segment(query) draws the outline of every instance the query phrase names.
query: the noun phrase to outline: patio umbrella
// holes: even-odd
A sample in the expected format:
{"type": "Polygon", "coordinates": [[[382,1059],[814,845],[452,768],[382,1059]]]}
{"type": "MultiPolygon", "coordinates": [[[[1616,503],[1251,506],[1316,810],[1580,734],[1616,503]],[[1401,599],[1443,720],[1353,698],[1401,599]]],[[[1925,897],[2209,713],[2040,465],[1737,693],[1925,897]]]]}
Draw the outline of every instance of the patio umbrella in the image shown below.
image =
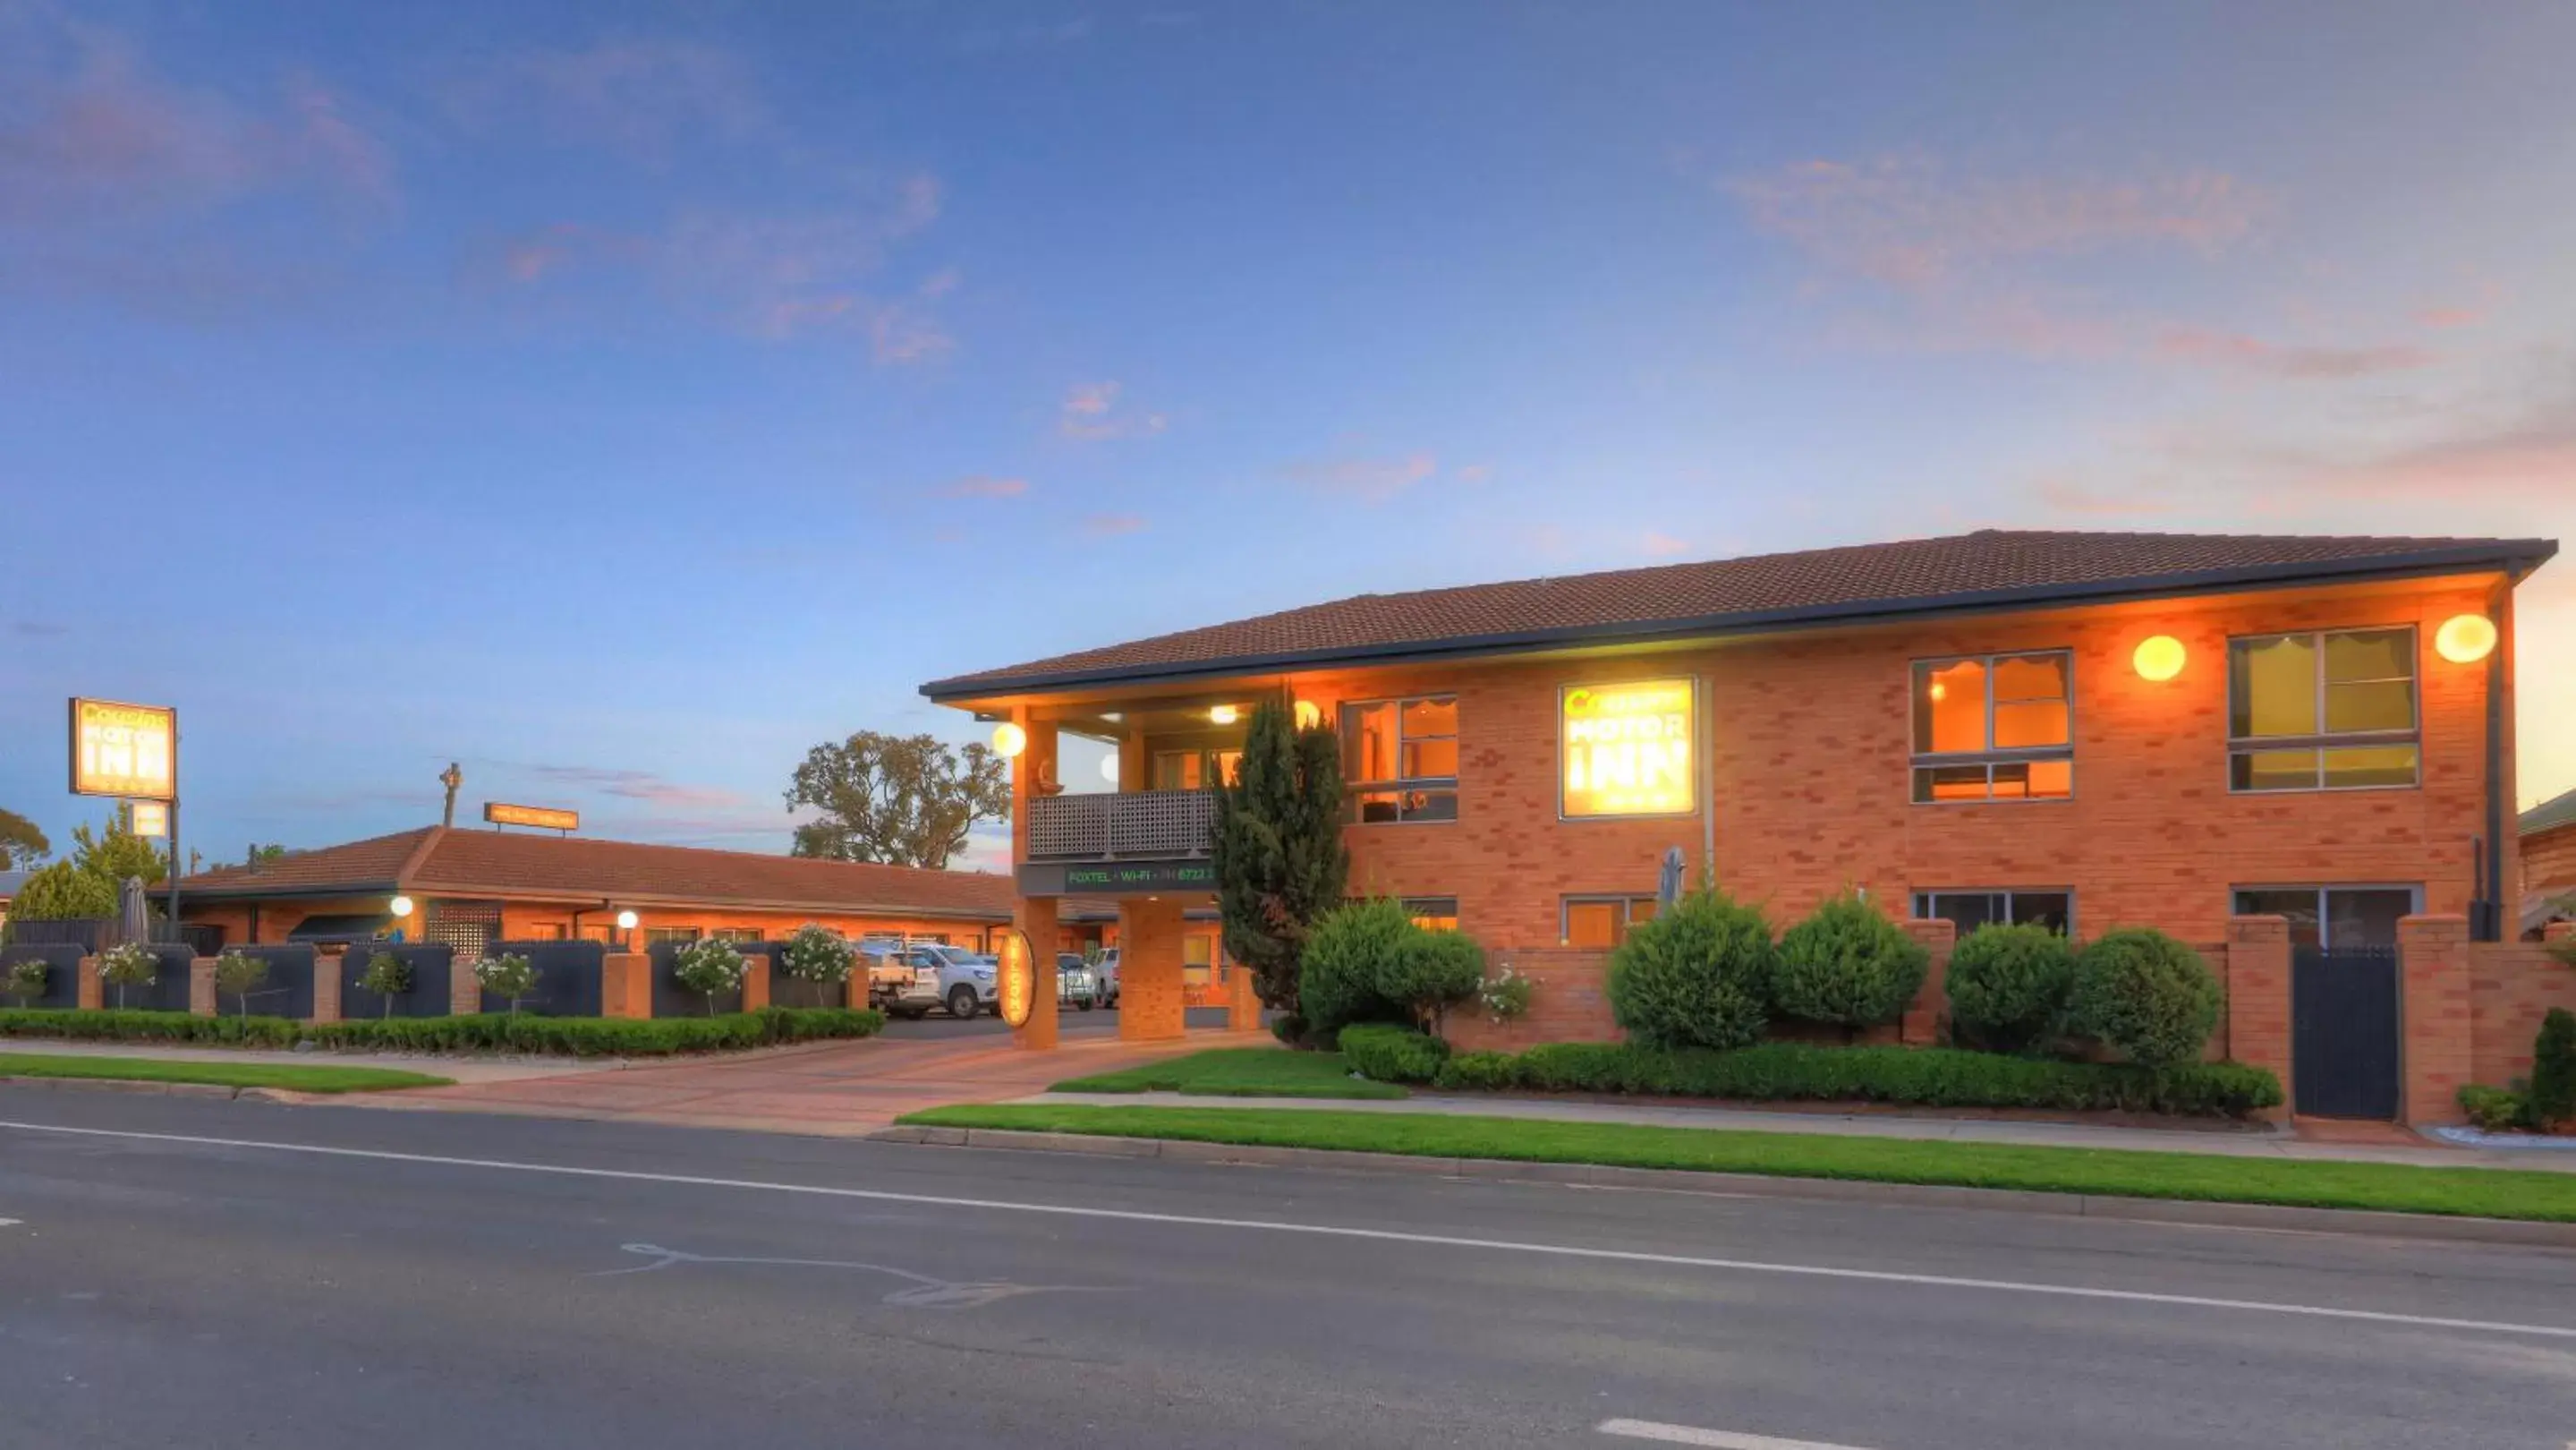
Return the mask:
{"type": "Polygon", "coordinates": [[[1684,869],[1684,854],[1679,845],[1669,848],[1662,861],[1658,892],[1659,909],[1669,909],[1678,903],[1681,895],[1684,869]]]}
{"type": "Polygon", "coordinates": [[[149,943],[149,924],[144,884],[139,877],[129,876],[120,884],[118,928],[121,941],[135,943],[149,943]]]}

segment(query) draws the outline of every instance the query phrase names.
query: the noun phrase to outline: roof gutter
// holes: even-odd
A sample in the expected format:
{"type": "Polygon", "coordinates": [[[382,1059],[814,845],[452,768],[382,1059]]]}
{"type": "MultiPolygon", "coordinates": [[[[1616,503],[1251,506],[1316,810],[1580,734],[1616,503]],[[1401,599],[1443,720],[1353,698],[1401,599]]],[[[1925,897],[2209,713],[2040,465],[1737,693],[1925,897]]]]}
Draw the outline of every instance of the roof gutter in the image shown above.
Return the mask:
{"type": "Polygon", "coordinates": [[[2515,583],[2556,554],[2556,542],[2534,539],[2508,545],[2421,551],[2360,560],[2294,563],[1813,606],[1728,612],[1667,621],[1624,622],[1191,661],[1017,675],[1006,672],[955,677],[924,684],[919,693],[940,704],[999,694],[1049,693],[1096,685],[1175,682],[1334,665],[1380,664],[1535,652],[1591,644],[1677,642],[1710,635],[1775,633],[1832,625],[1853,625],[2088,603],[2112,603],[2241,589],[2272,589],[2314,584],[2426,577],[2482,568],[2504,570],[2515,583]]]}

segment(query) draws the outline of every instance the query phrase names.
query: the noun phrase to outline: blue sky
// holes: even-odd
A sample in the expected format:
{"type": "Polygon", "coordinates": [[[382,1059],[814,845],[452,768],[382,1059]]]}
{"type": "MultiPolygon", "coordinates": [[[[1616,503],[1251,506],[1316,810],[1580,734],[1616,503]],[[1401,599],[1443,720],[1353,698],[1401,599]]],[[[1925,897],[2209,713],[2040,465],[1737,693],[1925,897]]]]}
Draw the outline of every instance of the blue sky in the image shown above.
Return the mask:
{"type": "MultiPolygon", "coordinates": [[[[2001,526],[2576,536],[2576,7],[2526,6],[1310,5],[77,5],[0,0],[0,801],[60,833],[96,809],[62,794],[62,698],[78,692],[181,706],[189,842],[221,856],[253,838],[316,845],[430,819],[446,761],[465,762],[465,796],[580,806],[597,834],[783,850],[785,777],[810,744],[860,728],[975,733],[914,694],[922,679],[1344,594],[2001,526]]],[[[2558,563],[2524,591],[2524,797],[2576,787],[2576,565],[2558,563]]]]}

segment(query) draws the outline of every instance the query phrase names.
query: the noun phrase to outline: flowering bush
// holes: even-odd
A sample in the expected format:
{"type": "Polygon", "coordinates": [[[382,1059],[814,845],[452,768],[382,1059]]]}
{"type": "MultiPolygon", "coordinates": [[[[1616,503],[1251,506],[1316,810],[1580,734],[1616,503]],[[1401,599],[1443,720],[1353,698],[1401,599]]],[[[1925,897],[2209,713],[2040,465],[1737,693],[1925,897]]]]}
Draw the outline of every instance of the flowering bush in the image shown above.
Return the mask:
{"type": "Polygon", "coordinates": [[[158,959],[147,945],[129,941],[107,949],[99,957],[101,979],[117,988],[117,1006],[123,1007],[126,986],[147,987],[157,980],[158,959]]]}
{"type": "Polygon", "coordinates": [[[810,985],[817,998],[825,996],[825,990],[845,982],[853,966],[854,950],[841,936],[818,925],[809,924],[799,928],[787,941],[780,954],[781,965],[788,976],[810,985]]]}
{"type": "Polygon", "coordinates": [[[506,953],[496,958],[486,958],[475,965],[474,975],[482,990],[504,998],[508,1003],[511,1014],[515,1015],[520,1001],[534,990],[538,975],[527,956],[514,953],[506,953]]]}
{"type": "Polygon", "coordinates": [[[399,955],[388,951],[378,951],[372,955],[358,982],[362,989],[379,995],[382,1000],[382,1016],[389,1020],[395,999],[409,992],[413,985],[413,970],[399,955]]]}
{"type": "Polygon", "coordinates": [[[1477,1003],[1487,1018],[1497,1024],[1507,1023],[1525,1015],[1530,1010],[1534,987],[1531,980],[1516,973],[1507,963],[1495,974],[1482,980],[1476,994],[1477,1003]]]}
{"type": "Polygon", "coordinates": [[[19,999],[22,1006],[43,994],[47,985],[48,965],[42,958],[28,958],[9,965],[4,973],[0,973],[0,991],[19,999]]]}
{"type": "Polygon", "coordinates": [[[743,957],[727,942],[710,939],[692,943],[679,950],[674,959],[674,976],[679,985],[706,997],[708,1015],[715,1015],[715,997],[740,989],[747,969],[743,957]]]}
{"type": "Polygon", "coordinates": [[[241,1016],[248,1017],[247,996],[267,981],[269,970],[266,961],[240,952],[228,951],[217,957],[213,971],[217,993],[234,995],[241,1016]]]}

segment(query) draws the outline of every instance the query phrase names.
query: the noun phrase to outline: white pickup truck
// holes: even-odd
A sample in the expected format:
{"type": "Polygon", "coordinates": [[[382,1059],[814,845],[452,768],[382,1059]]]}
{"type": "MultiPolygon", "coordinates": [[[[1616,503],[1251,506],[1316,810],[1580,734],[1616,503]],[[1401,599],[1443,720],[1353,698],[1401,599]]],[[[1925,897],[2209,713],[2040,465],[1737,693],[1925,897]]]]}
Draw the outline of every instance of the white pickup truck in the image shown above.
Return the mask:
{"type": "Polygon", "coordinates": [[[963,1020],[986,1010],[999,1011],[993,966],[961,948],[920,941],[910,944],[864,943],[860,950],[868,966],[871,1004],[894,1015],[916,1020],[938,1007],[963,1020]]]}

